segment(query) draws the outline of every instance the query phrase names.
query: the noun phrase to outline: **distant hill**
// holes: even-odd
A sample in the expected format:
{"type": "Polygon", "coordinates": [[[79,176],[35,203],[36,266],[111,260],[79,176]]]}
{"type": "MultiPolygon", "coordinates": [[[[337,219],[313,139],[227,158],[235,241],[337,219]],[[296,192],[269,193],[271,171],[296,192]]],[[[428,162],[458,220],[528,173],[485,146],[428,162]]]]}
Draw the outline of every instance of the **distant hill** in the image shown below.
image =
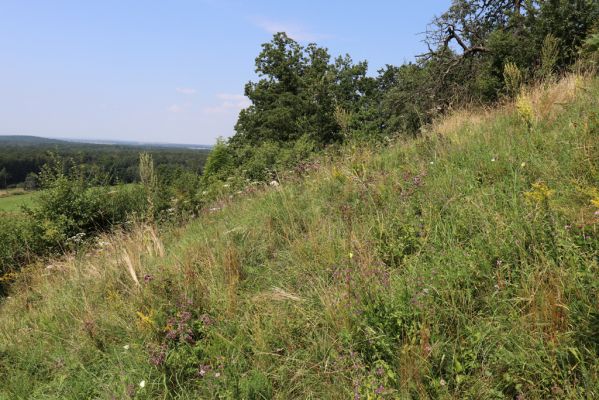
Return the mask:
{"type": "Polygon", "coordinates": [[[109,175],[114,182],[135,182],[139,175],[137,168],[140,153],[147,152],[152,154],[157,168],[161,168],[164,173],[172,173],[178,169],[200,172],[212,146],[202,145],[180,144],[160,144],[119,141],[100,141],[46,138],[28,135],[5,135],[0,137],[0,171],[6,170],[8,177],[2,181],[3,185],[14,186],[23,182],[29,173],[38,173],[43,165],[51,161],[55,155],[66,160],[72,160],[79,164],[95,168],[109,175]]]}
{"type": "Polygon", "coordinates": [[[46,138],[42,137],[25,135],[0,135],[0,144],[4,145],[19,146],[26,146],[61,144],[68,144],[68,142],[62,140],[46,138]]]}
{"type": "Polygon", "coordinates": [[[198,149],[211,149],[213,145],[201,144],[189,144],[167,143],[162,143],[135,141],[117,140],[91,139],[52,138],[50,138],[28,135],[0,135],[0,143],[4,145],[19,146],[56,145],[70,145],[75,144],[96,145],[125,146],[147,148],[173,148],[198,149]]]}

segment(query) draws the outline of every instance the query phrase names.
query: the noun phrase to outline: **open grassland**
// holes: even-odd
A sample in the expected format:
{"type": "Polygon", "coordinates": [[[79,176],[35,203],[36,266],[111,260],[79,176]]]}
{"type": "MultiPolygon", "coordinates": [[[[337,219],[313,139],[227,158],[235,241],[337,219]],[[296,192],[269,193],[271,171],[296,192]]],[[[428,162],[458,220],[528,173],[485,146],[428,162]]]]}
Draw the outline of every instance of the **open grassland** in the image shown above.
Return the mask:
{"type": "Polygon", "coordinates": [[[285,176],[280,186],[223,202],[186,226],[159,234],[154,227],[140,226],[131,233],[104,237],[93,251],[24,270],[0,309],[0,396],[9,399],[87,398],[184,399],[211,398],[269,399],[428,398],[459,399],[575,399],[599,397],[599,114],[599,81],[572,76],[548,88],[538,88],[520,98],[519,107],[509,104],[496,110],[459,112],[435,125],[421,138],[398,141],[383,149],[347,148],[342,154],[304,165],[304,177],[285,176]]]}
{"type": "Polygon", "coordinates": [[[0,212],[20,212],[22,206],[31,206],[34,204],[37,193],[33,192],[26,192],[20,189],[9,189],[7,190],[0,190],[0,212]]]}

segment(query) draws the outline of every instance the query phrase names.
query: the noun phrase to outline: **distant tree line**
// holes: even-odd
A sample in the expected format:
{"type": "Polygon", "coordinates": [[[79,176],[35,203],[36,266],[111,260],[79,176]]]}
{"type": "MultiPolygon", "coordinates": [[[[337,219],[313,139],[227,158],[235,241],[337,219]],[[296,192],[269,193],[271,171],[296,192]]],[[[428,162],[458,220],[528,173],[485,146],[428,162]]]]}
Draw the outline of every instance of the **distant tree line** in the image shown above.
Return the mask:
{"type": "Polygon", "coordinates": [[[21,142],[17,140],[11,141],[0,141],[0,188],[10,187],[18,185],[30,189],[34,189],[38,186],[37,177],[43,166],[58,158],[65,161],[64,165],[75,164],[87,170],[89,176],[102,176],[105,184],[130,183],[139,181],[139,152],[147,151],[152,154],[157,169],[161,171],[162,176],[175,174],[179,171],[185,171],[200,174],[209,151],[179,148],[144,147],[134,146],[86,144],[62,142],[55,143],[21,142]]]}
{"type": "Polygon", "coordinates": [[[283,33],[276,33],[271,42],[263,44],[255,63],[259,80],[245,85],[245,94],[252,104],[240,113],[233,138],[219,142],[207,162],[203,181],[206,186],[235,177],[245,181],[271,179],[278,169],[295,164],[311,153],[333,144],[356,140],[380,140],[397,135],[417,135],[423,126],[448,110],[468,104],[488,104],[513,94],[514,80],[519,85],[549,78],[584,63],[589,68],[596,68],[599,43],[599,0],[453,0],[449,10],[432,20],[425,33],[426,52],[417,56],[416,61],[399,66],[387,65],[374,76],[367,75],[367,61],[355,62],[347,55],[332,59],[327,49],[313,44],[303,46],[283,33]]]}

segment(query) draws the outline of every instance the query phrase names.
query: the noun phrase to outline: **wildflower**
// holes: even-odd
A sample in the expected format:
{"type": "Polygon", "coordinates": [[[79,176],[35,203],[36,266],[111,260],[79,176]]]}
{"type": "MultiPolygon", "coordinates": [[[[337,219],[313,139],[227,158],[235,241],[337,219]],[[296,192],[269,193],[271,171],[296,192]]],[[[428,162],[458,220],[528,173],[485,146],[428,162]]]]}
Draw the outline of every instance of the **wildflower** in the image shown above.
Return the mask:
{"type": "Polygon", "coordinates": [[[380,385],[375,391],[376,394],[382,394],[384,391],[384,386],[382,385],[380,385]]]}
{"type": "Polygon", "coordinates": [[[348,255],[350,260],[353,258],[353,254],[351,251],[348,255]]]}
{"type": "Polygon", "coordinates": [[[204,377],[211,369],[210,365],[201,365],[199,369],[198,374],[200,377],[204,377]]]}
{"type": "Polygon", "coordinates": [[[445,386],[446,385],[446,381],[444,379],[440,379],[440,382],[439,382],[441,386],[445,386]]]}
{"type": "Polygon", "coordinates": [[[525,94],[521,94],[517,96],[516,104],[516,108],[519,116],[526,124],[529,131],[529,133],[532,129],[534,120],[534,112],[532,103],[529,97],[525,94]]]}
{"type": "Polygon", "coordinates": [[[524,194],[525,198],[531,202],[540,203],[552,197],[555,191],[550,189],[546,184],[542,182],[532,184],[532,189],[524,194]]]}
{"type": "Polygon", "coordinates": [[[223,184],[224,189],[225,188],[229,188],[231,186],[228,184],[223,184]]]}
{"type": "Polygon", "coordinates": [[[492,157],[491,162],[495,162],[496,160],[497,159],[493,158],[492,157]]]}
{"type": "Polygon", "coordinates": [[[525,161],[524,163],[523,161],[520,166],[522,167],[520,168],[524,168],[526,165],[525,161]]]}
{"type": "Polygon", "coordinates": [[[200,320],[205,326],[209,326],[213,324],[214,321],[211,318],[208,314],[204,314],[200,316],[200,320]]]}
{"type": "Polygon", "coordinates": [[[433,165],[434,163],[434,161],[432,161],[431,160],[430,165],[433,165]]]}
{"type": "Polygon", "coordinates": [[[155,326],[155,322],[152,317],[154,313],[153,310],[149,310],[151,311],[147,315],[140,311],[136,312],[138,318],[138,323],[140,327],[145,328],[154,328],[155,326]]]}
{"type": "Polygon", "coordinates": [[[125,350],[129,350],[130,346],[131,345],[127,344],[123,346],[124,351],[125,350]]]}
{"type": "Polygon", "coordinates": [[[151,282],[154,278],[152,275],[148,274],[147,273],[144,277],[144,282],[147,283],[151,282]]]}
{"type": "Polygon", "coordinates": [[[219,378],[221,375],[221,373],[219,372],[217,372],[213,375],[217,378],[219,378]]]}
{"type": "Polygon", "coordinates": [[[147,381],[143,380],[139,383],[139,387],[142,388],[144,388],[146,384],[146,382],[147,381]]]}

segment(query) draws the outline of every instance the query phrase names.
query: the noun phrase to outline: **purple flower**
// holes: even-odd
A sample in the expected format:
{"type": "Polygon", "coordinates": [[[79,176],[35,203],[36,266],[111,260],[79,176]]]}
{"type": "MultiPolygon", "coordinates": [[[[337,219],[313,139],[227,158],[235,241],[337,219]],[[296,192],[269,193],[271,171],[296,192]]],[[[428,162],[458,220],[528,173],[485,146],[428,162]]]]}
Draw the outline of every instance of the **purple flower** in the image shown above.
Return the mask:
{"type": "Polygon", "coordinates": [[[209,326],[213,324],[214,322],[208,314],[204,314],[200,316],[201,323],[202,322],[205,326],[209,326]]]}
{"type": "Polygon", "coordinates": [[[183,323],[188,322],[191,318],[192,315],[191,314],[189,311],[184,311],[180,313],[180,324],[183,323]]]}
{"type": "Polygon", "coordinates": [[[167,346],[164,344],[156,348],[150,350],[150,358],[149,360],[151,364],[155,366],[159,366],[163,364],[165,362],[166,358],[167,346]]]}
{"type": "Polygon", "coordinates": [[[381,385],[375,390],[375,394],[382,394],[384,391],[384,387],[385,386],[381,385]]]}

